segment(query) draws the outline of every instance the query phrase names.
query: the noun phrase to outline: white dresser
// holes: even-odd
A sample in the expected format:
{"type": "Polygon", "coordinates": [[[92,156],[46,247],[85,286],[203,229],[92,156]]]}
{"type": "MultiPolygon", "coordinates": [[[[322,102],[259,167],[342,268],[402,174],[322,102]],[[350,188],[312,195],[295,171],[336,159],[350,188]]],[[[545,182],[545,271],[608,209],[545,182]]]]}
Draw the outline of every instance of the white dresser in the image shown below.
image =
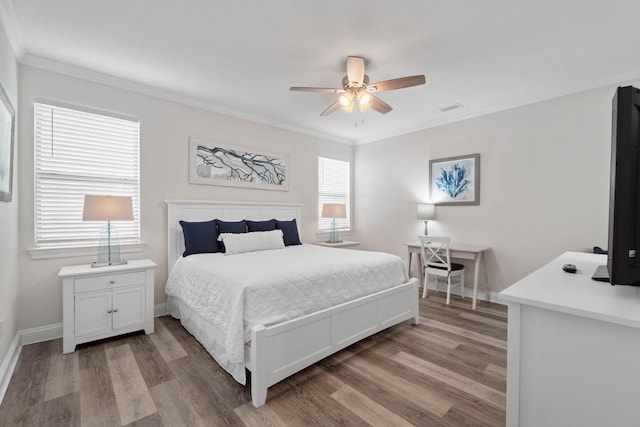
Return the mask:
{"type": "Polygon", "coordinates": [[[152,260],[133,260],[123,265],[92,268],[89,264],[62,267],[59,272],[63,288],[63,353],[73,352],[78,344],[144,329],[146,334],[154,333],[153,317],[154,301],[154,272],[156,265],[152,260]]]}
{"type": "Polygon", "coordinates": [[[507,427],[569,426],[584,427],[621,426],[640,426],[640,407],[638,400],[640,393],[640,287],[612,286],[607,283],[593,281],[591,277],[598,265],[606,264],[606,255],[567,252],[500,293],[500,298],[508,303],[507,427]],[[579,270],[574,274],[562,271],[563,264],[575,264],[579,270]]]}

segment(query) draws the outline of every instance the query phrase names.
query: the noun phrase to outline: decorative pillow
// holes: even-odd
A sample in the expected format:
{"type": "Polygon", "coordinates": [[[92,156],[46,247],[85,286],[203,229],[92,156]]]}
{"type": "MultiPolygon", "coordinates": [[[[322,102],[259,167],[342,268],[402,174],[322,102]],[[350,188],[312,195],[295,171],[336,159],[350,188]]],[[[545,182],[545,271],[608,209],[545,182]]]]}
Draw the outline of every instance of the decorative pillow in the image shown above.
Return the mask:
{"type": "Polygon", "coordinates": [[[267,231],[276,230],[276,219],[270,219],[272,220],[258,221],[245,220],[249,232],[267,231]]]}
{"type": "Polygon", "coordinates": [[[214,253],[222,251],[218,240],[218,235],[219,235],[215,219],[211,221],[201,222],[193,222],[179,221],[183,231],[185,246],[184,257],[194,254],[203,253],[214,253]]]}
{"type": "Polygon", "coordinates": [[[223,221],[216,219],[216,221],[219,233],[247,233],[247,225],[245,220],[238,221],[232,222],[234,221],[223,221]]]}
{"type": "Polygon", "coordinates": [[[221,233],[218,240],[224,242],[226,250],[226,254],[237,254],[247,252],[275,249],[281,249],[285,247],[283,237],[282,230],[267,231],[244,233],[221,233]]]}
{"type": "Polygon", "coordinates": [[[296,220],[295,218],[289,221],[276,221],[276,228],[282,230],[284,242],[285,246],[296,245],[302,244],[299,237],[296,220]]]}
{"type": "MultiPolygon", "coordinates": [[[[242,220],[233,222],[234,221],[223,221],[216,219],[218,229],[218,233],[222,234],[223,233],[247,233],[247,228],[246,221],[242,220]]],[[[227,252],[224,244],[221,240],[219,244],[222,252],[227,252]]]]}

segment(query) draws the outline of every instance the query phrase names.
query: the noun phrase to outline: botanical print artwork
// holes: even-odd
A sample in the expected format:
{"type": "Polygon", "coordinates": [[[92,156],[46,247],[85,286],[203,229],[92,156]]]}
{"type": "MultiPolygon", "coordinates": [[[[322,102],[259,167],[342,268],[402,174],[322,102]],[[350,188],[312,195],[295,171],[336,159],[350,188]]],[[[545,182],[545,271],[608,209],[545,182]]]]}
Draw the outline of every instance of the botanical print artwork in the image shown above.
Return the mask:
{"type": "Polygon", "coordinates": [[[479,204],[479,154],[463,156],[434,160],[430,161],[431,198],[433,203],[440,204],[479,204]]]}
{"type": "Polygon", "coordinates": [[[435,183],[437,189],[443,192],[448,196],[453,199],[463,195],[469,188],[470,181],[469,179],[469,170],[464,166],[457,162],[456,162],[451,165],[449,169],[442,168],[440,171],[440,175],[436,177],[435,183]]]}
{"type": "Polygon", "coordinates": [[[232,147],[190,138],[190,182],[200,184],[221,185],[254,188],[282,190],[288,190],[288,161],[287,156],[269,153],[259,152],[247,148],[232,147]]]}

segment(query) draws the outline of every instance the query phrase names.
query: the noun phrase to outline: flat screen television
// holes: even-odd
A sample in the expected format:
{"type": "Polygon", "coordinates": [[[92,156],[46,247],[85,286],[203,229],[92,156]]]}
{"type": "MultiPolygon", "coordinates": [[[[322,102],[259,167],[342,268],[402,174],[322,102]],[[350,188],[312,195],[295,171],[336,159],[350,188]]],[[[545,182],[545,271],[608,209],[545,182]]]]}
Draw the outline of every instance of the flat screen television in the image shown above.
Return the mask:
{"type": "Polygon", "coordinates": [[[613,100],[612,138],[611,160],[607,270],[611,285],[629,285],[640,286],[640,90],[631,86],[618,88],[613,100]]]}

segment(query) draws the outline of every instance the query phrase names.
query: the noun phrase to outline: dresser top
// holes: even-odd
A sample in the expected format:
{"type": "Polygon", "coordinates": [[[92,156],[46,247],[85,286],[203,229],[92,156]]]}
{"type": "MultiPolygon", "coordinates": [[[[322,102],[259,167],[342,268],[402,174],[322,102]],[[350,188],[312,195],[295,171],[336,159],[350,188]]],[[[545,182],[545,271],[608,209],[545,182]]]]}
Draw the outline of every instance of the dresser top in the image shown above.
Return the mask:
{"type": "Polygon", "coordinates": [[[599,265],[607,264],[607,256],[575,252],[566,252],[501,292],[499,298],[507,301],[610,322],[633,327],[640,328],[640,287],[632,286],[612,286],[608,283],[595,281],[591,277],[599,265]],[[574,264],[577,268],[577,273],[567,273],[562,270],[563,264],[574,264]]]}
{"type": "Polygon", "coordinates": [[[130,260],[125,264],[100,267],[92,267],[91,264],[85,264],[69,266],[65,266],[60,269],[58,276],[62,278],[67,277],[85,275],[91,275],[110,274],[135,270],[147,269],[156,267],[156,263],[148,259],[138,259],[136,260],[130,260]]]}

